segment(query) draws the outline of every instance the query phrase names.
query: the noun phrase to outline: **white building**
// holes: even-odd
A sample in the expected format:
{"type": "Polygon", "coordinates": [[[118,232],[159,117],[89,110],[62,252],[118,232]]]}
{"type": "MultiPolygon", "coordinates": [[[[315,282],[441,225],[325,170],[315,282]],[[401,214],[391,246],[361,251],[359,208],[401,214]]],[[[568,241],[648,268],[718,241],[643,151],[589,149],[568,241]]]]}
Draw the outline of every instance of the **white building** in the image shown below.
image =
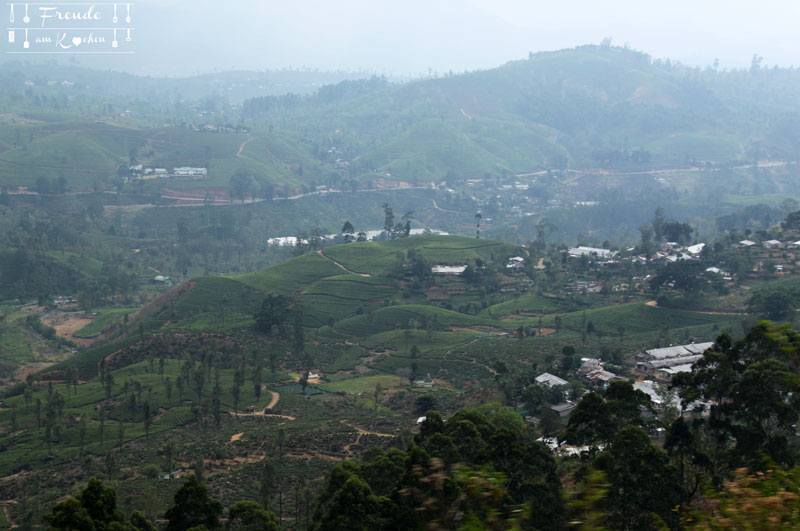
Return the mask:
{"type": "Polygon", "coordinates": [[[433,274],[454,275],[459,275],[463,273],[466,269],[467,265],[457,265],[453,266],[449,265],[436,265],[431,267],[431,271],[433,274]]]}
{"type": "Polygon", "coordinates": [[[617,253],[613,251],[605,249],[582,246],[574,248],[569,248],[568,251],[569,255],[573,257],[585,256],[596,256],[602,258],[610,258],[616,255],[617,253]]]}
{"type": "Polygon", "coordinates": [[[647,374],[651,374],[660,379],[668,381],[676,374],[680,372],[690,372],[693,364],[702,358],[704,351],[713,346],[713,341],[704,343],[681,345],[647,350],[635,356],[636,362],[636,370],[647,374]]]}
{"type": "Polygon", "coordinates": [[[182,167],[175,167],[174,170],[174,175],[179,176],[207,176],[207,168],[182,167]]]}
{"type": "Polygon", "coordinates": [[[515,256],[510,258],[509,259],[506,266],[507,269],[520,269],[523,267],[525,259],[519,256],[515,256]]]}
{"type": "Polygon", "coordinates": [[[546,372],[535,378],[535,382],[539,384],[544,385],[551,388],[557,386],[568,385],[568,382],[556,376],[546,372]]]}
{"type": "Polygon", "coordinates": [[[698,243],[698,244],[687,247],[686,250],[689,254],[696,255],[700,254],[705,247],[707,245],[704,243],[698,243]]]}

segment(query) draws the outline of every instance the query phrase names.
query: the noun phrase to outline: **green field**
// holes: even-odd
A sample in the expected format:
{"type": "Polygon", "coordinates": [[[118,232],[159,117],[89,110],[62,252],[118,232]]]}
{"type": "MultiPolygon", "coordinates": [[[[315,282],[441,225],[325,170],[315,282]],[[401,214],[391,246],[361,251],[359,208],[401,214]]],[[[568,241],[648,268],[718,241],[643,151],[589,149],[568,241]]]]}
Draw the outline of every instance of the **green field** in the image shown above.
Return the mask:
{"type": "Polygon", "coordinates": [[[495,318],[503,317],[512,313],[552,313],[557,311],[565,306],[561,301],[537,294],[537,295],[522,296],[506,302],[490,306],[481,312],[481,314],[495,318]]]}
{"type": "Polygon", "coordinates": [[[308,253],[269,268],[231,278],[247,286],[265,293],[276,293],[284,295],[290,295],[296,290],[315,281],[328,277],[340,275],[344,272],[330,261],[315,253],[308,253]]]}
{"type": "Polygon", "coordinates": [[[408,383],[405,379],[395,376],[387,375],[373,375],[336,381],[319,385],[318,387],[326,391],[353,394],[368,393],[374,391],[378,383],[385,389],[405,385],[408,383]]]}
{"type": "Polygon", "coordinates": [[[432,306],[420,305],[395,305],[375,311],[372,315],[366,314],[350,318],[336,323],[335,331],[339,333],[360,336],[365,336],[387,331],[408,327],[410,322],[414,321],[419,329],[424,331],[428,322],[432,323],[436,322],[439,328],[445,328],[451,326],[471,326],[483,324],[494,324],[492,320],[463,314],[454,311],[432,306]]]}
{"type": "MultiPolygon", "coordinates": [[[[615,335],[619,333],[619,326],[624,327],[624,334],[632,334],[656,332],[664,328],[675,329],[713,325],[721,327],[738,325],[743,317],[739,315],[713,314],[680,310],[650,306],[643,303],[631,303],[615,306],[611,306],[587,310],[583,312],[574,312],[561,316],[562,325],[573,330],[580,330],[590,322],[597,331],[609,335],[615,335]]],[[[544,326],[555,326],[555,316],[549,315],[543,319],[544,326]]]]}
{"type": "Polygon", "coordinates": [[[127,315],[136,311],[136,308],[104,308],[96,310],[99,315],[90,323],[73,334],[75,337],[84,338],[90,338],[95,337],[108,327],[113,324],[117,323],[127,315]]]}
{"type": "Polygon", "coordinates": [[[493,257],[499,262],[504,258],[524,253],[519,247],[510,244],[488,240],[482,240],[453,236],[445,238],[434,236],[420,236],[412,238],[397,239],[384,242],[365,242],[333,247],[324,250],[324,254],[355,272],[377,275],[389,272],[396,263],[398,251],[406,252],[410,248],[415,248],[430,264],[459,264],[478,258],[488,260],[493,257]]]}
{"type": "MultiPolygon", "coordinates": [[[[52,450],[57,462],[69,461],[80,446],[80,427],[77,419],[84,414],[88,417],[86,443],[86,451],[91,455],[102,455],[118,444],[118,426],[123,425],[125,442],[141,438],[146,436],[140,407],[133,411],[123,405],[109,410],[105,428],[105,441],[101,445],[99,439],[99,419],[94,404],[105,399],[106,394],[99,380],[95,379],[79,386],[76,393],[61,383],[53,388],[65,398],[64,409],[66,417],[76,419],[66,425],[52,450]]],[[[190,404],[198,396],[193,388],[184,387],[182,399],[177,388],[173,386],[170,399],[167,395],[164,380],[168,376],[174,382],[179,374],[179,360],[167,359],[162,376],[157,372],[150,372],[148,362],[139,362],[112,372],[116,383],[112,396],[121,403],[134,394],[140,394],[139,404],[145,401],[150,405],[152,411],[163,409],[163,414],[154,421],[150,429],[151,436],[174,429],[193,420],[190,404]],[[128,391],[124,391],[124,382],[129,382],[128,391]]],[[[46,403],[48,396],[47,385],[43,384],[40,390],[33,393],[29,406],[21,395],[7,399],[5,403],[7,407],[0,411],[0,422],[8,423],[14,409],[21,433],[0,435],[0,444],[7,448],[4,459],[0,461],[0,474],[8,475],[19,459],[43,459],[47,454],[47,446],[41,438],[33,436],[42,430],[36,430],[35,405],[36,398],[46,403]]],[[[270,393],[262,393],[260,400],[256,400],[252,386],[246,384],[242,389],[238,411],[244,411],[249,404],[263,409],[271,399],[270,393]]],[[[233,398],[229,391],[220,396],[222,411],[226,414],[233,410],[233,398]]],[[[233,375],[232,370],[221,370],[220,375],[222,388],[228,390],[232,387],[233,375]]],[[[212,383],[205,386],[203,396],[210,396],[212,383]]],[[[277,375],[278,380],[286,375],[277,375]]]]}
{"type": "Polygon", "coordinates": [[[672,136],[647,144],[644,148],[654,153],[660,161],[677,163],[681,162],[687,157],[699,160],[724,161],[733,159],[741,154],[741,148],[738,142],[732,139],[713,135],[698,133],[687,133],[672,136]]]}

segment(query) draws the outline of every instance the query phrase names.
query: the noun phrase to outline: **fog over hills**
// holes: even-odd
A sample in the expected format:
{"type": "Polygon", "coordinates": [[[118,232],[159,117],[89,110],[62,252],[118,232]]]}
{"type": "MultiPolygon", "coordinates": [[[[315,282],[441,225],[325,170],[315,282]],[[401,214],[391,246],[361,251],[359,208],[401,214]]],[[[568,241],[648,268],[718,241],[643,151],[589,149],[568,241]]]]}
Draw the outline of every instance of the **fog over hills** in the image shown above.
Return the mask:
{"type": "Polygon", "coordinates": [[[352,0],[344,3],[307,0],[291,3],[245,0],[223,3],[207,0],[141,0],[133,5],[135,55],[79,56],[80,64],[147,75],[170,76],[241,69],[258,70],[290,67],[329,70],[355,70],[400,76],[413,76],[487,68],[526,56],[531,51],[565,48],[610,37],[617,44],[646,50],[656,57],[666,57],[691,65],[710,65],[717,57],[724,68],[748,66],[754,54],[763,56],[768,64],[792,65],[799,55],[790,20],[797,20],[798,8],[794,3],[768,1],[755,6],[712,1],[699,4],[682,1],[646,8],[628,0],[599,4],[581,1],[565,6],[503,2],[445,0],[431,4],[417,0],[399,3],[352,0]]]}

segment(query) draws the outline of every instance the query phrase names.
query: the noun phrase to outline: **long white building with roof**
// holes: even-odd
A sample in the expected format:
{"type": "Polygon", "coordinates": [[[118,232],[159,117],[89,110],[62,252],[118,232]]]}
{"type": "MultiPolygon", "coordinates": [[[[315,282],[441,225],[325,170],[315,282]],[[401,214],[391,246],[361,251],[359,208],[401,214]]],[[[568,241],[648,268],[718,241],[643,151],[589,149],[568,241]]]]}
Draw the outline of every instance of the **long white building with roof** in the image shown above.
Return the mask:
{"type": "Polygon", "coordinates": [[[651,374],[662,380],[671,380],[672,376],[680,372],[690,372],[693,364],[702,358],[705,351],[713,345],[712,341],[703,343],[680,345],[647,350],[635,356],[636,362],[636,370],[642,373],[651,374]]]}

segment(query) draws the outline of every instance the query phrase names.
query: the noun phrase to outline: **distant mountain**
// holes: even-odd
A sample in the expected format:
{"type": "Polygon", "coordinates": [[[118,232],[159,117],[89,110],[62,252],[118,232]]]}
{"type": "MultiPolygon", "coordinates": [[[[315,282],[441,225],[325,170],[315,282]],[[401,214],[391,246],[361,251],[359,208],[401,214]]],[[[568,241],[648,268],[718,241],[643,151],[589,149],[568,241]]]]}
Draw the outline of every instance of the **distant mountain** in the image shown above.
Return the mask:
{"type": "Polygon", "coordinates": [[[182,79],[156,79],[68,66],[6,63],[0,68],[0,100],[8,110],[0,119],[0,184],[33,185],[39,177],[66,177],[75,192],[96,185],[109,188],[132,157],[153,167],[207,166],[208,176],[190,185],[227,187],[234,172],[248,171],[258,190],[275,186],[286,193],[322,185],[345,186],[384,179],[425,182],[563,169],[643,170],[685,166],[748,164],[756,160],[796,161],[800,156],[800,72],[794,69],[702,70],[650,59],[649,55],[620,47],[588,46],[537,54],[493,69],[400,83],[374,76],[357,79],[359,74],[300,71],[221,73],[182,79]],[[221,133],[207,133],[203,126],[236,125],[221,133]]]}
{"type": "Polygon", "coordinates": [[[325,89],[305,99],[264,97],[245,102],[243,115],[253,124],[270,124],[309,140],[352,153],[353,171],[383,170],[402,178],[428,180],[443,177],[449,172],[464,176],[503,171],[517,172],[564,167],[648,167],[711,161],[717,163],[756,158],[796,158],[800,127],[796,119],[800,110],[800,74],[794,69],[753,69],[746,71],[722,71],[694,69],[654,60],[645,54],[620,47],[584,46],[575,49],[533,54],[526,60],[514,61],[495,69],[395,85],[364,82],[361,92],[325,89]]]}

